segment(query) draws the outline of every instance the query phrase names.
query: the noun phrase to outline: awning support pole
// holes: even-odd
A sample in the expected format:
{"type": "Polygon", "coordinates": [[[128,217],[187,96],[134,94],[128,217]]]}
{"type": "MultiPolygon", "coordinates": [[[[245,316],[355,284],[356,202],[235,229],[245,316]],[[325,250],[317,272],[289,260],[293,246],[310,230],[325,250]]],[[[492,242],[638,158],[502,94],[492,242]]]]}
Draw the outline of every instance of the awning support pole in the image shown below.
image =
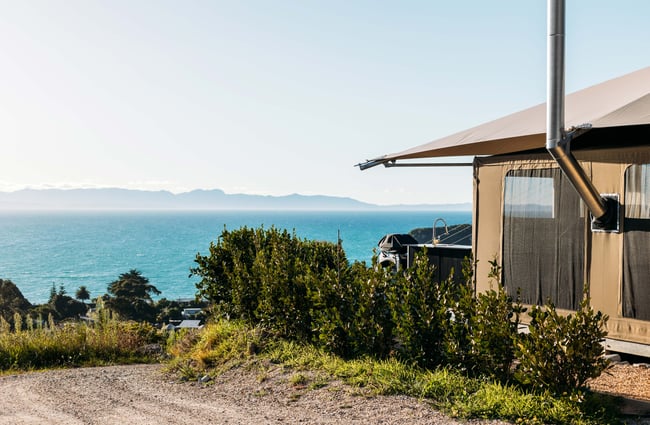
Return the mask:
{"type": "Polygon", "coordinates": [[[364,163],[355,164],[360,168],[361,171],[380,165],[385,165],[383,166],[387,168],[400,167],[454,167],[473,166],[473,163],[469,162],[448,162],[432,163],[428,162],[422,163],[417,163],[413,162],[409,163],[398,163],[397,160],[385,160],[382,159],[378,160],[370,160],[364,163]]]}

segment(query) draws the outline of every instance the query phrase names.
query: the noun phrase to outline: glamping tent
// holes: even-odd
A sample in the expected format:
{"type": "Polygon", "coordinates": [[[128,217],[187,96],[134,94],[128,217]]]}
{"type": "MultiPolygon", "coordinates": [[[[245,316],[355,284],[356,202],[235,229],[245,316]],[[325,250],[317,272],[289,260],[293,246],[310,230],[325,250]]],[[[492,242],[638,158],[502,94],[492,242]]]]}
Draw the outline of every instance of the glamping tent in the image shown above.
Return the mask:
{"type": "Polygon", "coordinates": [[[592,307],[609,315],[607,344],[610,350],[650,356],[650,67],[649,67],[568,95],[565,100],[565,123],[571,138],[568,147],[587,177],[603,198],[612,201],[613,225],[603,227],[594,225],[588,207],[546,147],[546,105],[542,104],[426,144],[358,164],[363,169],[377,165],[408,166],[409,160],[453,156],[474,156],[473,243],[472,249],[476,262],[476,291],[488,290],[489,261],[496,257],[502,267],[502,282],[511,294],[518,290],[526,304],[542,304],[550,299],[559,309],[570,311],[577,309],[582,298],[584,284],[588,282],[592,307]]]}

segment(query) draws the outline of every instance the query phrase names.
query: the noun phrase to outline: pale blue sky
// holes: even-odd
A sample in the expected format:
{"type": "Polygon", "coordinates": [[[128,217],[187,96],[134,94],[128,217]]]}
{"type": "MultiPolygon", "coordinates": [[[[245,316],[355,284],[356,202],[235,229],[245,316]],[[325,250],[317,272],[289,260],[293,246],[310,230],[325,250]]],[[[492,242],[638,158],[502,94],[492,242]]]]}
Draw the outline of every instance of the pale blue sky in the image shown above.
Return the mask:
{"type": "MultiPolygon", "coordinates": [[[[118,187],[183,191],[201,188],[221,188],[227,192],[280,195],[293,193],[349,196],[375,204],[471,202],[471,169],[386,169],[379,167],[363,172],[352,166],[366,159],[409,148],[544,101],[546,74],[546,0],[459,1],[305,1],[269,1],[67,0],[62,1],[0,0],[0,191],[28,187],[118,187]]],[[[650,65],[650,1],[567,0],[567,93],[650,65]]]]}

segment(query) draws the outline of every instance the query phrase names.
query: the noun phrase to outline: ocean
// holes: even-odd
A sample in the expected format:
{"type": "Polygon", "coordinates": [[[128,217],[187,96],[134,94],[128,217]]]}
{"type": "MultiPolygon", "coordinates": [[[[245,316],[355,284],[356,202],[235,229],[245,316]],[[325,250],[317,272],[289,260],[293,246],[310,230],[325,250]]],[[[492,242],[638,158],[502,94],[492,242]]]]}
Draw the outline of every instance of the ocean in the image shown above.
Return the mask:
{"type": "Polygon", "coordinates": [[[431,227],[436,218],[443,217],[449,225],[471,223],[471,211],[450,212],[388,212],[244,211],[175,212],[0,212],[0,279],[7,279],[16,284],[26,298],[34,304],[46,302],[53,284],[58,288],[62,285],[71,297],[82,284],[89,289],[92,299],[106,293],[108,284],[117,279],[119,275],[135,268],[163,293],[159,296],[169,299],[193,298],[196,291],[195,284],[200,279],[188,276],[197,253],[208,254],[210,243],[217,240],[223,229],[234,230],[243,226],[288,229],[302,238],[335,242],[339,233],[348,259],[370,262],[379,238],[388,233],[407,233],[414,228],[431,227]]]}

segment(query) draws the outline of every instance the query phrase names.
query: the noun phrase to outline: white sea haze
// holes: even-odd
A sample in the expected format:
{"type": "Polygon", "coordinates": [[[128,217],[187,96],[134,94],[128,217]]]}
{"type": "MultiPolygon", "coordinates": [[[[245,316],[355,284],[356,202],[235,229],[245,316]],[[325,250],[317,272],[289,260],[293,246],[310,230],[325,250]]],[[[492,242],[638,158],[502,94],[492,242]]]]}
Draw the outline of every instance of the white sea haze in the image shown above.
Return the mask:
{"type": "Polygon", "coordinates": [[[107,286],[121,274],[132,269],[138,270],[169,299],[194,298],[198,277],[189,277],[197,253],[207,254],[210,242],[215,241],[224,229],[234,230],[243,226],[288,229],[303,238],[336,242],[339,233],[348,259],[370,262],[375,247],[382,236],[388,233],[406,233],[415,228],[432,226],[433,220],[441,216],[450,225],[471,222],[471,211],[422,212],[384,212],[250,211],[172,212],[68,212],[0,212],[0,278],[13,281],[29,301],[35,304],[46,302],[53,284],[58,288],[62,285],[71,296],[82,284],[88,288],[93,298],[106,293],[107,286]]]}

